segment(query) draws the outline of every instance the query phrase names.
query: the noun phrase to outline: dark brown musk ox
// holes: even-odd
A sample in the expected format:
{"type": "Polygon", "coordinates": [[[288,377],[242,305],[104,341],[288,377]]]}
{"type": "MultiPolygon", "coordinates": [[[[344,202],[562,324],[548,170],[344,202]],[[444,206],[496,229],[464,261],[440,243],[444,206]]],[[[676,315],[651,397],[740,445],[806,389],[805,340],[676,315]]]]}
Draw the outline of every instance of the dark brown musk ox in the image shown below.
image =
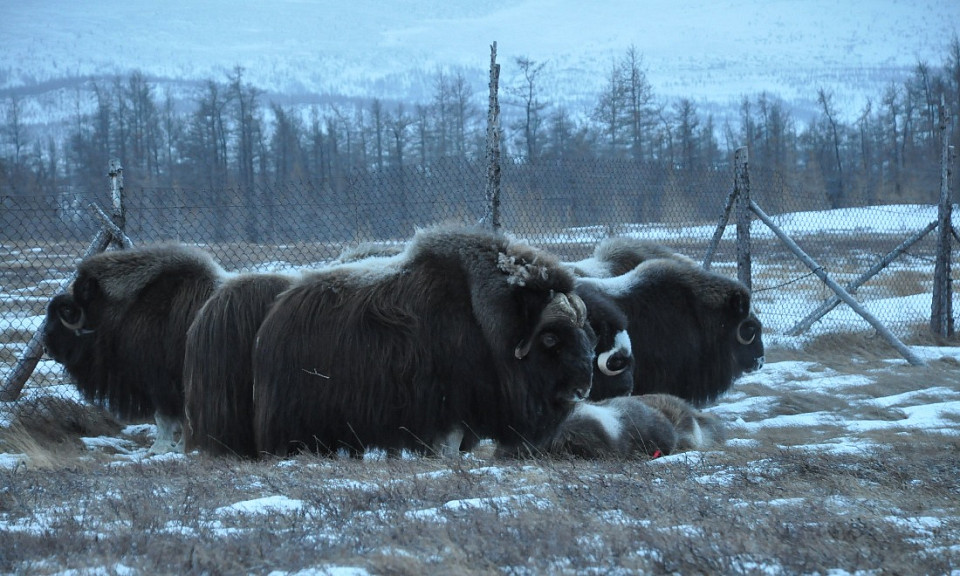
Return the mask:
{"type": "Polygon", "coordinates": [[[473,447],[480,438],[491,438],[504,445],[535,444],[547,439],[576,403],[590,394],[595,341],[585,318],[585,306],[574,292],[574,278],[553,256],[499,234],[478,228],[442,226],[418,231],[402,253],[387,259],[362,260],[309,272],[276,300],[257,334],[253,360],[255,441],[260,452],[283,455],[303,449],[329,453],[344,449],[356,456],[369,448],[451,455],[473,447]]]}
{"type": "Polygon", "coordinates": [[[645,261],[623,275],[606,278],[578,277],[577,290],[582,293],[590,287],[609,296],[626,315],[633,357],[634,394],[666,393],[678,396],[700,407],[710,403],[731,387],[734,381],[743,374],[762,368],[764,358],[760,320],[751,312],[751,292],[739,281],[704,269],[678,258],[658,258],[645,261]]]}
{"type": "Polygon", "coordinates": [[[182,376],[185,341],[187,330],[197,311],[225,277],[226,273],[206,251],[188,245],[167,243],[105,252],[93,255],[80,262],[71,291],[55,296],[48,306],[42,341],[47,354],[62,365],[86,399],[102,405],[121,420],[138,420],[152,415],[156,419],[158,434],[150,452],[157,453],[180,449],[182,441],[176,439],[183,420],[183,397],[182,376]]]}
{"type": "Polygon", "coordinates": [[[187,333],[184,367],[185,424],[184,429],[184,443],[186,452],[198,449],[206,453],[219,455],[226,454],[253,458],[258,456],[253,436],[253,389],[252,356],[257,331],[278,295],[292,286],[299,277],[297,272],[285,273],[260,273],[240,274],[225,281],[199,310],[187,333]]]}

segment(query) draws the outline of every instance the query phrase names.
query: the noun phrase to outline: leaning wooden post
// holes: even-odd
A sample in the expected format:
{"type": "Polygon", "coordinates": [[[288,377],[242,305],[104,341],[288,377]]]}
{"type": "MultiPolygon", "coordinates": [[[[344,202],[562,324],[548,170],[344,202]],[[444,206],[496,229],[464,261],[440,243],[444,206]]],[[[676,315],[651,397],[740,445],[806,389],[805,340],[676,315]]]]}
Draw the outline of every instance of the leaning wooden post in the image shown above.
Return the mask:
{"type": "Polygon", "coordinates": [[[720,217],[712,239],[705,256],[702,266],[705,270],[710,270],[712,264],[712,260],[715,254],[721,240],[730,216],[738,192],[735,186],[728,195],[726,200],[724,209],[720,217]]]}
{"type": "Polygon", "coordinates": [[[498,97],[498,91],[500,67],[496,62],[497,43],[493,42],[491,46],[491,54],[487,127],[486,139],[487,143],[487,150],[486,213],[483,219],[493,230],[499,230],[501,225],[500,218],[500,184],[501,176],[500,153],[500,107],[498,97]]]}
{"type": "MultiPolygon", "coordinates": [[[[82,256],[81,261],[97,253],[104,251],[112,243],[124,248],[132,247],[132,243],[123,231],[124,217],[122,171],[119,161],[111,160],[108,175],[110,177],[113,208],[112,213],[112,223],[105,217],[99,207],[92,206],[102,224],[82,256]]],[[[0,387],[0,402],[14,402],[20,397],[23,387],[34,371],[43,354],[42,338],[46,320],[44,319],[25,347],[21,356],[0,387]]],[[[62,292],[73,283],[76,276],[76,269],[61,285],[57,293],[62,292]]]]}
{"type": "Polygon", "coordinates": [[[750,210],[817,276],[845,303],[865,320],[883,337],[906,358],[911,365],[921,366],[925,363],[917,356],[843,288],[827,275],[823,267],[808,255],[780,228],[772,220],[755,202],[751,201],[750,210]]]}
{"type": "Polygon", "coordinates": [[[735,185],[737,226],[737,256],[738,278],[748,289],[752,289],[751,260],[751,242],[750,231],[751,213],[750,209],[751,205],[749,175],[748,164],[749,164],[747,147],[741,147],[735,151],[735,185]]]}
{"type": "Polygon", "coordinates": [[[952,148],[949,144],[948,121],[949,114],[942,102],[939,107],[940,119],[939,127],[941,144],[940,171],[940,195],[938,211],[938,239],[934,278],[930,325],[930,329],[935,334],[945,338],[954,335],[954,322],[952,310],[951,243],[952,208],[950,190],[952,155],[952,148]]]}

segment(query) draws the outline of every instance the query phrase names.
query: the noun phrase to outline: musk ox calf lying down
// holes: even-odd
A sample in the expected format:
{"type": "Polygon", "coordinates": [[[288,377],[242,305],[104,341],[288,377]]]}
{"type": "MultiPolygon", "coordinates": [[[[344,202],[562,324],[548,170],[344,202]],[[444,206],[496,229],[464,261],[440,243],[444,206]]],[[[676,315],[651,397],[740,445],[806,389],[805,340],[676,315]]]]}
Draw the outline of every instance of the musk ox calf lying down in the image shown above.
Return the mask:
{"type": "Polygon", "coordinates": [[[48,306],[42,341],[47,354],[64,367],[86,399],[103,405],[117,417],[127,420],[155,416],[159,435],[150,450],[155,453],[181,448],[175,440],[183,419],[182,373],[186,332],[195,314],[225,276],[223,269],[206,253],[199,249],[179,244],[165,244],[96,254],[80,262],[71,291],[54,297],[48,306]]]}
{"type": "Polygon", "coordinates": [[[577,291],[587,302],[603,296],[612,300],[627,318],[629,339],[633,357],[633,394],[669,393],[701,406],[713,401],[731,387],[736,377],[763,367],[764,355],[760,321],[751,310],[751,294],[740,281],[700,268],[683,258],[656,258],[641,263],[626,273],[613,277],[577,277],[577,291]]]}
{"type": "Polygon", "coordinates": [[[369,447],[449,454],[472,447],[479,438],[491,438],[506,446],[541,442],[550,436],[576,403],[590,393],[595,343],[571,274],[550,254],[485,230],[442,227],[419,231],[400,254],[371,263],[365,260],[310,272],[278,297],[257,333],[253,357],[254,437],[258,451],[281,455],[304,448],[328,453],[343,448],[357,454],[369,447]]]}
{"type": "Polygon", "coordinates": [[[598,402],[589,401],[578,404],[558,428],[555,434],[545,445],[545,452],[556,455],[570,455],[586,458],[653,456],[670,454],[681,451],[705,449],[722,444],[725,435],[720,420],[712,415],[698,410],[680,398],[665,393],[612,398],[598,402]]]}
{"type": "Polygon", "coordinates": [[[278,295],[292,286],[299,276],[295,274],[264,273],[239,275],[224,282],[198,312],[187,333],[184,363],[184,386],[186,422],[184,428],[184,450],[200,449],[211,454],[229,454],[256,458],[257,451],[253,436],[253,386],[252,359],[255,337],[260,326],[278,295]]]}

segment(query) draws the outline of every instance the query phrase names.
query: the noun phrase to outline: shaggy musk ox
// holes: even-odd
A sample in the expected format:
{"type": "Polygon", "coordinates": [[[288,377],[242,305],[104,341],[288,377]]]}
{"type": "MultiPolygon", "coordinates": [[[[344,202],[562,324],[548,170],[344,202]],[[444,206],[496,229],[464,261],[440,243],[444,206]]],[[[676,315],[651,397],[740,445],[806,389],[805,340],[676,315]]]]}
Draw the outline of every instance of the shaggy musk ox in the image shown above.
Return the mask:
{"type": "Polygon", "coordinates": [[[200,449],[209,453],[256,457],[257,453],[253,437],[253,390],[252,357],[256,333],[278,295],[292,285],[299,276],[266,273],[238,275],[224,282],[202,307],[188,330],[184,363],[184,387],[186,422],[184,428],[185,450],[200,449]]]}
{"type": "Polygon", "coordinates": [[[722,443],[725,435],[719,419],[712,415],[699,411],[682,399],[667,394],[653,394],[612,398],[598,402],[591,401],[578,404],[558,428],[555,434],[546,445],[546,452],[557,455],[570,455],[586,458],[651,456],[666,455],[685,450],[708,448],[722,443]]]}
{"type": "Polygon", "coordinates": [[[150,451],[155,453],[177,449],[175,437],[183,418],[182,372],[186,332],[195,314],[225,276],[225,272],[208,254],[197,248],[176,244],[163,244],[96,254],[80,262],[71,292],[58,295],[49,302],[43,337],[44,347],[49,356],[63,365],[87,400],[100,403],[121,419],[138,419],[153,415],[158,425],[158,437],[150,451]]]}
{"type": "Polygon", "coordinates": [[[328,453],[343,448],[356,455],[370,447],[448,454],[472,447],[479,438],[492,438],[504,445],[535,444],[550,436],[576,402],[590,394],[594,340],[586,321],[584,304],[574,293],[573,277],[549,254],[478,228],[442,227],[419,231],[401,254],[388,258],[374,258],[305,273],[302,279],[278,298],[259,330],[253,357],[255,443],[261,452],[284,455],[302,448],[328,453]]]}
{"type": "Polygon", "coordinates": [[[598,290],[612,298],[628,319],[628,330],[633,354],[634,394],[664,393],[673,394],[700,406],[711,402],[728,389],[739,375],[762,368],[764,356],[760,322],[751,311],[750,291],[736,280],[705,270],[682,259],[661,258],[645,261],[623,275],[609,278],[577,278],[578,291],[598,290]]]}

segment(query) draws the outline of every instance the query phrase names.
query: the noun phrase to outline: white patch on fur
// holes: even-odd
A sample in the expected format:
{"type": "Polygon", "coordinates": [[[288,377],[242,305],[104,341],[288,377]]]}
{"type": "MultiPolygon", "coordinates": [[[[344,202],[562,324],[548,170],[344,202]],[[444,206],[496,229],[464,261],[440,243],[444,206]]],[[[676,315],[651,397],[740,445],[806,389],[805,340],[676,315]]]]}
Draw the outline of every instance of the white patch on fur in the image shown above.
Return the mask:
{"type": "Polygon", "coordinates": [[[617,333],[615,337],[615,344],[614,351],[623,350],[627,355],[632,355],[632,347],[628,332],[624,330],[617,333]]]}
{"type": "Polygon", "coordinates": [[[590,257],[582,260],[563,264],[577,276],[596,278],[605,278],[610,276],[609,264],[605,262],[592,257],[590,257]]]}
{"type": "Polygon", "coordinates": [[[579,416],[592,419],[599,423],[610,438],[615,441],[619,439],[623,428],[618,412],[614,409],[608,406],[602,406],[586,402],[575,404],[574,410],[579,416]]]}
{"type": "Polygon", "coordinates": [[[640,281],[640,277],[637,273],[637,268],[622,275],[610,278],[595,278],[591,277],[577,278],[576,282],[580,284],[593,286],[605,294],[614,297],[623,297],[629,295],[640,281]]]}
{"type": "Polygon", "coordinates": [[[701,427],[696,418],[692,418],[692,426],[688,437],[688,441],[692,449],[699,449],[705,445],[705,438],[701,427]]]}
{"type": "MultiPolygon", "coordinates": [[[[615,354],[622,351],[628,356],[632,355],[632,351],[631,342],[627,331],[619,331],[615,337],[613,347],[607,351],[600,354],[597,358],[597,364],[601,371],[608,375],[615,375],[607,372],[606,368],[606,364],[609,358],[615,354]]],[[[624,370],[616,373],[618,374],[624,370]]]]}

